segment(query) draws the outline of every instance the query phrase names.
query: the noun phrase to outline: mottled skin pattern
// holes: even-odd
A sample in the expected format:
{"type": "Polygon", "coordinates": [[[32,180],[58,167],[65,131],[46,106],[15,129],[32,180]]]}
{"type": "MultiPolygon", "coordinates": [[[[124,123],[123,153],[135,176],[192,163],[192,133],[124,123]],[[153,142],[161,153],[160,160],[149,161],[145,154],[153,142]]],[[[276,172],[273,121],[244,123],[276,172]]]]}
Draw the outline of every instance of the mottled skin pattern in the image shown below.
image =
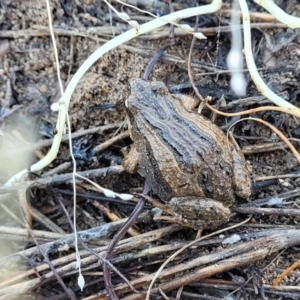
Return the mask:
{"type": "Polygon", "coordinates": [[[177,213],[188,219],[185,224],[194,228],[216,226],[228,220],[230,212],[227,207],[232,205],[235,200],[235,193],[242,197],[248,197],[251,192],[251,180],[245,159],[241,152],[230,143],[221,129],[203,116],[186,110],[178,99],[171,95],[165,85],[161,82],[149,82],[139,79],[134,79],[131,83],[131,95],[126,101],[130,123],[130,134],[134,143],[135,157],[129,157],[124,162],[125,169],[132,172],[133,168],[127,163],[134,159],[139,165],[138,171],[149,183],[154,193],[177,213]]]}

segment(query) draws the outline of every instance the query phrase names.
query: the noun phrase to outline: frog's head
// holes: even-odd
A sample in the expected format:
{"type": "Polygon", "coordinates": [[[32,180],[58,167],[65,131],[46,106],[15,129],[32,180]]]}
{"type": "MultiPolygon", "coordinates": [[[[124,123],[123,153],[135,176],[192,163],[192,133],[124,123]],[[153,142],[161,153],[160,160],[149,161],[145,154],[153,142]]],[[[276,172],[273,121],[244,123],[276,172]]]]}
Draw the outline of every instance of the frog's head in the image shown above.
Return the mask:
{"type": "Polygon", "coordinates": [[[149,98],[149,94],[151,91],[151,83],[140,79],[134,79],[130,82],[131,92],[130,96],[126,99],[125,104],[126,108],[134,115],[138,112],[137,111],[143,108],[143,106],[147,106],[147,102],[149,102],[150,96],[149,98]]]}
{"type": "Polygon", "coordinates": [[[135,114],[139,111],[144,110],[150,111],[155,110],[161,111],[161,107],[159,107],[163,101],[162,97],[169,95],[168,89],[163,82],[151,82],[140,79],[134,79],[130,82],[131,92],[130,96],[126,99],[125,104],[126,108],[133,114],[135,114]]]}

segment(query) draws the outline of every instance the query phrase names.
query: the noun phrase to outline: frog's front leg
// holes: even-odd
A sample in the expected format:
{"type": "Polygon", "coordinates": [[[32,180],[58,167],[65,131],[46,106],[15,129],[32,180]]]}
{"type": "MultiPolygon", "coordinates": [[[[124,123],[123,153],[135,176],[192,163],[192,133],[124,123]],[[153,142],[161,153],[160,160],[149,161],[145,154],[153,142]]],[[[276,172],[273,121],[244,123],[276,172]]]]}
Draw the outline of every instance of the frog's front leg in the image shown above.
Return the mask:
{"type": "Polygon", "coordinates": [[[139,165],[139,160],[140,156],[136,146],[137,145],[133,144],[128,154],[124,159],[122,164],[125,170],[130,173],[136,173],[139,165]]]}
{"type": "Polygon", "coordinates": [[[195,230],[206,228],[213,228],[217,227],[222,224],[228,222],[230,217],[230,209],[226,207],[220,202],[209,198],[188,196],[190,197],[176,197],[171,200],[168,205],[175,212],[177,216],[177,222],[175,219],[174,221],[182,225],[194,228],[195,230]]]}

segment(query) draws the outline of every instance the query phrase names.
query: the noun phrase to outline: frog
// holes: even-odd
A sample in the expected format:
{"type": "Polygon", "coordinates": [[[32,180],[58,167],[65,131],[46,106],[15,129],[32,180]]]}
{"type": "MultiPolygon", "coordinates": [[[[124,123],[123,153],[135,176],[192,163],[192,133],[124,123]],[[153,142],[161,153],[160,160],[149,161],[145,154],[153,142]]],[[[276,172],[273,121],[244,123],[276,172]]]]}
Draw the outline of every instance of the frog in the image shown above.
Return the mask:
{"type": "Polygon", "coordinates": [[[231,213],[230,208],[234,203],[237,196],[247,199],[251,194],[251,178],[248,164],[243,154],[237,145],[229,139],[219,127],[201,114],[186,109],[179,97],[172,95],[164,83],[160,81],[148,81],[137,78],[130,81],[131,93],[125,102],[128,118],[129,133],[133,143],[129,153],[123,162],[124,169],[131,173],[138,172],[150,186],[153,194],[157,196],[172,213],[176,223],[195,229],[215,228],[229,221],[231,213]]]}

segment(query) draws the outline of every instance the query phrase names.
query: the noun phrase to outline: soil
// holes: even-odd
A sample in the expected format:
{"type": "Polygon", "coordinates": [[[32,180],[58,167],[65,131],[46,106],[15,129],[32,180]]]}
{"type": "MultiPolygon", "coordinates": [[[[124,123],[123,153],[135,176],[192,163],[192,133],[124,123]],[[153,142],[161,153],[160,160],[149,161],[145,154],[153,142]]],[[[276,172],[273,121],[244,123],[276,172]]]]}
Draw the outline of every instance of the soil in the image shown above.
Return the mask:
{"type": "MultiPolygon", "coordinates": [[[[60,87],[58,83],[53,45],[50,37],[46,1],[1,0],[0,8],[0,186],[19,171],[28,168],[46,154],[56,133],[57,113],[51,110],[51,105],[60,99],[60,87]]],[[[164,31],[158,30],[135,39],[107,53],[92,66],[80,81],[71,99],[69,111],[72,134],[108,125],[106,130],[83,134],[73,140],[73,150],[77,163],[77,172],[120,166],[125,155],[129,152],[131,141],[128,135],[124,102],[130,94],[130,79],[142,77],[147,65],[158,49],[170,45],[151,71],[150,80],[164,82],[172,92],[179,92],[196,97],[190,83],[187,63],[192,37],[189,33],[168,37],[169,27],[163,27],[164,31]],[[122,133],[121,137],[100,151],[94,151],[96,147],[122,133]]],[[[99,299],[95,295],[105,290],[102,268],[96,262],[83,268],[86,286],[82,292],[78,287],[75,266],[58,272],[65,284],[72,292],[68,295],[55,276],[49,274],[49,269],[31,273],[10,284],[11,278],[48,262],[40,252],[23,256],[11,254],[45,243],[57,241],[58,236],[31,236],[38,231],[50,231],[38,220],[34,219],[31,234],[16,231],[25,227],[25,217],[20,205],[20,186],[16,185],[15,190],[0,194],[1,215],[0,220],[1,227],[10,228],[7,232],[2,229],[1,265],[0,299],[99,299]],[[39,282],[27,287],[37,277],[39,282]]],[[[185,285],[180,299],[223,299],[232,291],[231,299],[299,299],[300,291],[299,280],[300,272],[296,269],[281,282],[278,288],[271,287],[273,281],[284,270],[300,259],[299,242],[245,265],[241,264],[185,285]]],[[[260,95],[245,66],[246,96],[238,97],[230,86],[230,74],[225,60],[231,48],[231,32],[222,29],[229,25],[231,1],[225,1],[221,11],[215,14],[199,16],[199,30],[206,29],[207,39],[196,40],[192,55],[192,74],[200,93],[211,98],[210,104],[225,112],[236,112],[273,104],[260,95]]],[[[129,25],[121,19],[100,0],[65,0],[50,2],[59,60],[61,80],[65,89],[78,69],[92,53],[107,41],[129,29],[129,25]]],[[[253,180],[252,196],[247,199],[237,199],[235,208],[284,193],[291,193],[272,209],[298,209],[300,199],[297,193],[300,186],[299,163],[291,151],[282,143],[275,149],[267,149],[270,144],[277,144],[282,141],[268,126],[245,118],[234,126],[233,135],[249,163],[253,180]],[[264,150],[246,152],[247,147],[265,145],[264,150]],[[294,177],[281,176],[294,172],[294,177]]],[[[298,85],[300,74],[300,37],[298,29],[289,29],[277,22],[271,22],[263,18],[252,20],[252,47],[257,68],[268,87],[290,103],[299,106],[300,96],[298,85]]],[[[174,232],[152,241],[120,252],[124,260],[114,264],[129,281],[154,273],[167,258],[178,249],[126,261],[126,255],[133,255],[139,251],[158,246],[185,244],[195,239],[197,233],[190,228],[174,228],[174,232]]],[[[72,186],[69,180],[58,184],[44,183],[31,188],[27,195],[32,205],[67,233],[72,233],[68,218],[58,202],[64,203],[69,218],[73,219],[73,207],[72,186]]],[[[77,198],[76,214],[78,230],[87,230],[113,221],[107,210],[122,219],[130,215],[135,205],[92,199],[93,186],[81,183],[76,188],[85,195],[77,198]]],[[[266,233],[270,230],[299,230],[300,214],[287,214],[282,210],[281,214],[253,213],[249,223],[216,236],[220,239],[236,234],[266,233]]],[[[111,171],[104,176],[93,176],[89,179],[117,193],[143,192],[144,179],[137,174],[111,171]]],[[[299,149],[299,119],[281,112],[267,110],[250,114],[272,124],[299,149]]],[[[72,173],[72,167],[68,141],[63,141],[55,160],[41,172],[28,175],[29,180],[41,182],[42,176],[72,173]],[[47,173],[55,168],[55,174],[47,173]]],[[[214,240],[211,244],[185,250],[171,265],[224,250],[221,240],[214,240]]],[[[141,234],[168,227],[171,223],[154,221],[152,215],[137,223],[136,228],[141,234]]],[[[226,131],[234,121],[242,118],[217,116],[205,107],[202,113],[226,131]]],[[[112,1],[113,8],[125,12],[140,23],[150,20],[151,16],[112,1]]],[[[300,5],[294,0],[284,1],[274,1],[289,14],[300,17],[300,5]]],[[[169,13],[169,5],[157,1],[158,8],[148,7],[141,1],[139,8],[157,15],[169,13]]],[[[101,239],[89,240],[85,243],[92,249],[109,243],[116,233],[116,228],[101,239]]],[[[76,251],[71,247],[49,253],[49,259],[53,262],[76,251]]],[[[176,1],[174,10],[206,4],[210,1],[176,1]]],[[[246,220],[249,214],[236,211],[228,223],[220,229],[246,220]]],[[[176,278],[188,276],[200,268],[195,268],[158,281],[162,285],[176,278]]],[[[124,283],[123,279],[111,271],[113,288],[124,283]]],[[[267,13],[262,8],[247,0],[250,12],[267,13]]],[[[178,287],[165,292],[170,299],[175,299],[178,287]]],[[[135,294],[131,291],[118,294],[121,299],[135,294]]],[[[193,28],[197,19],[191,18],[185,21],[193,28]]],[[[143,212],[151,212],[154,208],[148,203],[143,212]]],[[[146,291],[148,283],[136,288],[140,291],[146,291]]],[[[163,299],[157,292],[152,299],[163,299]]],[[[214,232],[207,229],[201,235],[214,232]]],[[[53,264],[56,269],[63,266],[53,264]]]]}

